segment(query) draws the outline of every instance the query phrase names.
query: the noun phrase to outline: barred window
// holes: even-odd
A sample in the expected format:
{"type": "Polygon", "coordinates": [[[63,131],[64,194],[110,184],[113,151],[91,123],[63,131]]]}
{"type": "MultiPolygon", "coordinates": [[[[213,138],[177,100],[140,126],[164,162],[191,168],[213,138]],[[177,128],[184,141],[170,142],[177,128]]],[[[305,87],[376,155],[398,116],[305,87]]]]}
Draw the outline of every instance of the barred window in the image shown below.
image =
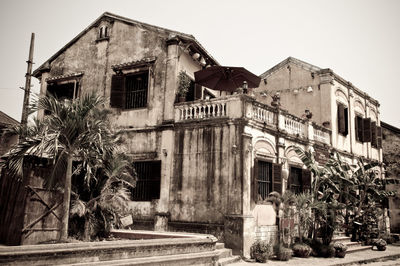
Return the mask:
{"type": "Polygon", "coordinates": [[[282,165],[255,159],[254,166],[254,170],[253,195],[255,203],[261,203],[265,202],[271,192],[275,191],[282,194],[282,179],[281,175],[282,171],[282,165]]]}
{"type": "Polygon", "coordinates": [[[271,163],[262,161],[258,161],[258,175],[257,179],[258,185],[258,193],[262,200],[265,200],[268,196],[271,191],[272,193],[272,165],[271,163]]]}
{"type": "Polygon", "coordinates": [[[131,190],[132,200],[137,201],[150,201],[154,199],[160,199],[160,192],[161,170],[161,161],[142,161],[140,162],[134,162],[133,164],[137,174],[138,179],[136,183],[136,187],[131,190]]]}
{"type": "Polygon", "coordinates": [[[115,75],[112,77],[111,96],[110,101],[111,107],[126,109],[131,109],[142,108],[147,106],[148,87],[148,71],[145,71],[137,73],[122,75],[115,75]]]}

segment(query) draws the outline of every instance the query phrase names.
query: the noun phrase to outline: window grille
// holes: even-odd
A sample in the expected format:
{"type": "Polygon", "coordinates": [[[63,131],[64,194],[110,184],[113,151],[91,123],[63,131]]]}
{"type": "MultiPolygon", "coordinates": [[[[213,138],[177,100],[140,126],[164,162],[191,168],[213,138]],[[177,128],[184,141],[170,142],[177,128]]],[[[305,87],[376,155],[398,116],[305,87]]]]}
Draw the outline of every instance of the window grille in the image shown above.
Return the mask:
{"type": "Polygon", "coordinates": [[[161,161],[143,161],[141,162],[134,162],[133,164],[137,174],[138,179],[136,183],[136,187],[131,190],[132,196],[132,200],[137,201],[150,201],[154,199],[160,199],[160,192],[161,170],[161,161]]]}
{"type": "Polygon", "coordinates": [[[258,175],[257,179],[258,185],[258,193],[262,200],[265,200],[268,196],[271,191],[272,193],[272,164],[268,162],[262,161],[258,161],[258,175]]]}

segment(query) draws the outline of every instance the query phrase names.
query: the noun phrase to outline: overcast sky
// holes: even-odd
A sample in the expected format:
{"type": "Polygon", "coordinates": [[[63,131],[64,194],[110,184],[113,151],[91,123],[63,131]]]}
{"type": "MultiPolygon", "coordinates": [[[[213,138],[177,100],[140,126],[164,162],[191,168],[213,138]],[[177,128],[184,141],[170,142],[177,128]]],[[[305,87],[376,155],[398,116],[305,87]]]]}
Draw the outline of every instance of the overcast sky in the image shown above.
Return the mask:
{"type": "MultiPolygon", "coordinates": [[[[31,31],[36,34],[34,57],[34,69],[39,66],[102,14],[106,11],[140,21],[194,35],[199,41],[222,65],[243,66],[254,73],[259,75],[284,59],[291,56],[323,68],[331,68],[338,74],[380,102],[381,120],[400,128],[400,119],[398,110],[400,105],[400,14],[400,1],[395,0],[357,1],[348,0],[314,1],[299,0],[227,1],[208,0],[196,1],[170,1],[154,0],[132,1],[77,1],[37,0],[33,1],[1,0],[0,9],[1,40],[0,45],[0,110],[20,121],[22,107],[23,91],[18,88],[24,86],[31,31]]],[[[39,92],[38,82],[34,77],[33,91],[39,92]]]]}

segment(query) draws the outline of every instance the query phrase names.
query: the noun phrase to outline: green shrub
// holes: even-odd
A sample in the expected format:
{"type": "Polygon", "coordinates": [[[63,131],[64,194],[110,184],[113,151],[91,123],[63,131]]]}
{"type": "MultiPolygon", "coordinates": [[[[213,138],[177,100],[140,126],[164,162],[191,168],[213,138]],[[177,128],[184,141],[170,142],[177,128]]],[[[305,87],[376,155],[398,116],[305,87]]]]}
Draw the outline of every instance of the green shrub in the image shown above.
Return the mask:
{"type": "Polygon", "coordinates": [[[292,253],[293,253],[292,249],[284,247],[282,244],[278,244],[274,246],[274,253],[275,253],[278,260],[283,261],[287,261],[292,258],[292,253]]]}
{"type": "Polygon", "coordinates": [[[294,256],[299,257],[305,258],[309,257],[312,251],[311,247],[306,244],[302,244],[296,243],[298,244],[293,245],[292,249],[294,254],[294,256]]]}
{"type": "Polygon", "coordinates": [[[322,244],[318,249],[317,252],[317,256],[320,257],[326,257],[324,258],[334,257],[336,255],[336,251],[333,245],[326,245],[322,244]]]}
{"type": "Polygon", "coordinates": [[[257,262],[261,262],[263,263],[267,261],[271,256],[273,253],[272,246],[266,241],[259,240],[255,242],[254,242],[250,249],[250,252],[251,258],[255,259],[257,262]]]}

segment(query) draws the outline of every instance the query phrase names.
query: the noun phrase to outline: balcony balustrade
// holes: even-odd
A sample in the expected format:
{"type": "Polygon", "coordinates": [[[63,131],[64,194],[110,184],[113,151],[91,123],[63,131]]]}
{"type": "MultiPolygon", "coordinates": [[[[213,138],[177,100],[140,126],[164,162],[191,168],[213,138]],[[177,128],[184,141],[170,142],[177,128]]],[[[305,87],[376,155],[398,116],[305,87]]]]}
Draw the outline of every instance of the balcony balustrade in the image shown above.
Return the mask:
{"type": "Polygon", "coordinates": [[[331,134],[330,130],[312,123],[288,113],[286,111],[269,106],[256,101],[252,97],[245,95],[233,95],[224,97],[207,100],[201,100],[190,102],[179,103],[175,104],[175,122],[182,122],[199,121],[222,118],[232,119],[241,118],[246,118],[257,123],[261,123],[265,126],[278,129],[283,132],[291,136],[302,138],[326,144],[331,144],[331,134]]]}

